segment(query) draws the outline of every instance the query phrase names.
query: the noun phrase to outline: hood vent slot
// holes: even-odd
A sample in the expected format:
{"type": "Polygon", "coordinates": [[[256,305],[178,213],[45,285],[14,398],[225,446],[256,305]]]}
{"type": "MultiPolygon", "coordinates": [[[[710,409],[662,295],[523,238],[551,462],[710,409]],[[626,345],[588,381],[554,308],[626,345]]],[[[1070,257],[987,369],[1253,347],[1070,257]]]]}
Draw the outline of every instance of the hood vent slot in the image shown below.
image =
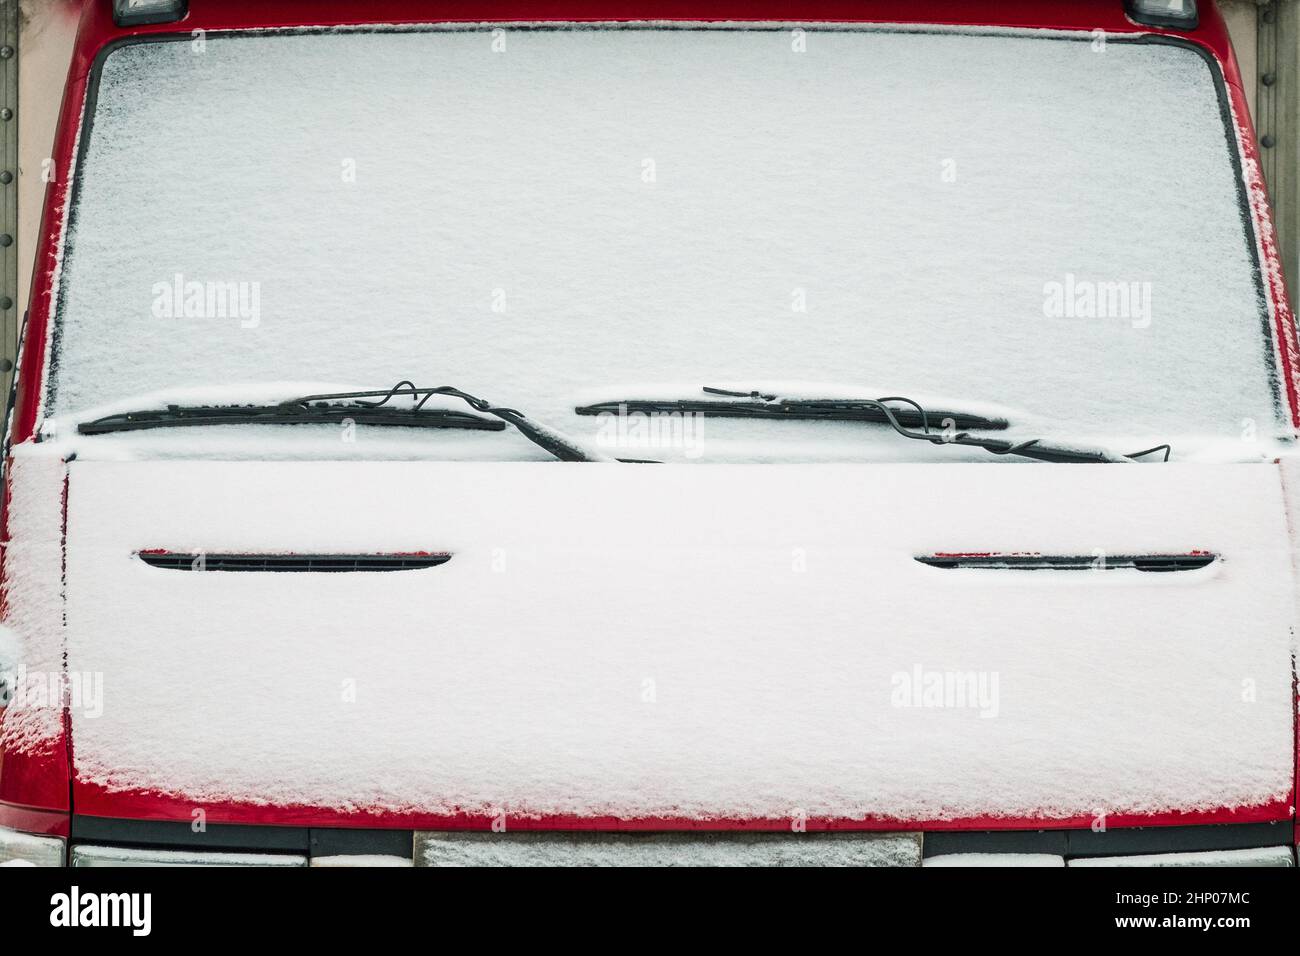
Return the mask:
{"type": "Polygon", "coordinates": [[[1205,567],[1218,559],[1218,554],[1196,551],[1182,554],[1155,554],[1051,555],[1016,553],[940,553],[915,557],[916,561],[935,568],[950,569],[1041,570],[1107,570],[1130,569],[1152,572],[1167,572],[1193,570],[1205,567]]]}
{"type": "Polygon", "coordinates": [[[377,572],[410,570],[433,567],[448,562],[452,554],[427,552],[377,554],[285,554],[174,552],[162,550],[142,550],[136,554],[144,563],[157,568],[186,571],[261,572],[377,572]]]}

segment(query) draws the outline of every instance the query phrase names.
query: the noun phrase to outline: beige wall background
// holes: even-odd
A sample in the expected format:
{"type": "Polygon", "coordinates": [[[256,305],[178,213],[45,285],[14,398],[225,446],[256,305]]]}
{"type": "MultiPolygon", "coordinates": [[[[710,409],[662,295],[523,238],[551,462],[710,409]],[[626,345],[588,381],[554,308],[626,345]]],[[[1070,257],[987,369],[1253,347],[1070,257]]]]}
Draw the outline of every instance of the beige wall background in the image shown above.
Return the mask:
{"type": "Polygon", "coordinates": [[[1257,75],[1257,29],[1258,3],[1254,0],[1221,0],[1218,4],[1228,26],[1243,78],[1247,80],[1246,89],[1252,115],[1255,109],[1255,93],[1254,84],[1248,81],[1257,75]]]}
{"type": "Polygon", "coordinates": [[[46,185],[42,166],[50,155],[81,5],[75,0],[24,0],[20,6],[19,61],[19,173],[18,231],[19,267],[17,300],[21,311],[27,307],[35,245],[46,185]]]}

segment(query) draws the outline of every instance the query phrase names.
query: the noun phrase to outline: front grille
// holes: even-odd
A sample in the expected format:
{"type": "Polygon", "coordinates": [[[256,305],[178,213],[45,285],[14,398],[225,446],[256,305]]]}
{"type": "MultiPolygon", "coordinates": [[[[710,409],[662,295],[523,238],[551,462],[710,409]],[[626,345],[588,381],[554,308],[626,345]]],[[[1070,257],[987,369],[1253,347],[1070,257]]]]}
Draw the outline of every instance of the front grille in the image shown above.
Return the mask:
{"type": "Polygon", "coordinates": [[[374,554],[285,554],[174,552],[163,550],[140,550],[136,555],[146,564],[161,569],[185,571],[260,572],[377,572],[412,570],[432,567],[446,563],[451,559],[451,554],[444,552],[429,552],[374,554]]]}

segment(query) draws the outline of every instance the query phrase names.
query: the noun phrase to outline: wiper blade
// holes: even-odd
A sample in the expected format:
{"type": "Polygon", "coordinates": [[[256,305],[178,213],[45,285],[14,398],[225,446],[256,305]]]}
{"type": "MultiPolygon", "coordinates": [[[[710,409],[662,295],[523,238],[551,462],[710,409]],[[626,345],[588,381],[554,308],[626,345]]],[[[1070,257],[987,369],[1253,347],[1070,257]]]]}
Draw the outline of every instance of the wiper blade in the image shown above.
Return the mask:
{"type": "MultiPolygon", "coordinates": [[[[1013,455],[1042,461],[1066,463],[1111,463],[1135,461],[1163,451],[1163,461],[1168,461],[1172,450],[1168,443],[1126,455],[1117,455],[1101,449],[1085,448],[1039,438],[1012,440],[972,435],[965,431],[958,431],[954,413],[927,410],[914,400],[900,396],[888,396],[877,399],[827,400],[782,399],[756,391],[735,391],[705,387],[705,393],[746,399],[739,402],[699,401],[691,404],[714,408],[713,414],[731,417],[791,418],[810,417],[797,412],[810,407],[817,410],[811,417],[838,421],[881,420],[903,437],[939,445],[976,447],[997,455],[1013,455]],[[870,408],[880,419],[864,419],[861,414],[870,408]],[[943,424],[943,431],[931,431],[933,424],[943,424]],[[768,409],[771,414],[763,414],[757,409],[768,409]]],[[[629,411],[685,411],[678,402],[614,403],[575,408],[580,415],[622,410],[629,411]]],[[[1007,428],[1007,421],[977,416],[966,417],[987,422],[1002,422],[998,427],[1007,428]]]]}
{"type": "MultiPolygon", "coordinates": [[[[756,392],[742,392],[706,387],[702,390],[709,394],[743,399],[738,401],[700,400],[635,400],[603,402],[576,407],[575,414],[590,416],[605,414],[642,413],[686,413],[732,418],[855,421],[891,425],[889,417],[875,401],[852,399],[788,399],[756,392]]],[[[922,428],[931,423],[950,429],[1003,430],[1008,427],[1008,420],[966,412],[932,408],[924,413],[910,407],[894,409],[895,419],[908,428],[922,428]]]]}
{"type": "Polygon", "coordinates": [[[169,405],[165,409],[136,411],[116,414],[77,424],[77,432],[89,435],[162,428],[232,424],[338,424],[349,420],[369,424],[414,427],[467,429],[500,431],[505,429],[504,422],[464,412],[434,409],[428,410],[389,408],[380,409],[357,405],[305,404],[300,401],[277,405],[223,406],[187,406],[169,405]]]}

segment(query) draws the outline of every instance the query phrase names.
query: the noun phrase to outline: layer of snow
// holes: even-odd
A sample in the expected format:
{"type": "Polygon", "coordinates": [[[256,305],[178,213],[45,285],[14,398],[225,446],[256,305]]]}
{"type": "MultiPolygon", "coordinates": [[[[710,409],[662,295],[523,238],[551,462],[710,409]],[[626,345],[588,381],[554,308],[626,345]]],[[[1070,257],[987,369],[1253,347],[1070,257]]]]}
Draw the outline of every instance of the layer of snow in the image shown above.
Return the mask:
{"type": "Polygon", "coordinates": [[[798,834],[684,833],[536,833],[502,834],[471,832],[449,833],[417,833],[416,856],[422,866],[657,867],[694,866],[717,867],[762,866],[919,866],[921,861],[920,835],[843,833],[798,834]]]}
{"type": "Polygon", "coordinates": [[[1066,816],[1256,805],[1288,798],[1293,782],[1293,573],[1276,466],[990,467],[972,465],[589,467],[520,463],[76,462],[70,464],[67,564],[68,668],[104,674],[103,716],[72,714],[77,778],[110,789],[155,789],[201,803],[229,800],[448,813],[782,818],[882,816],[931,819],[986,815],[1066,816]],[[384,574],[193,573],[148,568],[133,555],[151,547],[185,551],[323,552],[452,551],[453,560],[434,569],[384,574]],[[1217,552],[1222,559],[1198,573],[941,571],[912,561],[914,554],[987,551],[1092,554],[1217,552]],[[993,706],[935,706],[927,696],[899,697],[917,670],[997,680],[993,706]]]}
{"type": "Polygon", "coordinates": [[[1065,867],[1064,857],[1050,854],[1018,853],[959,853],[934,856],[925,859],[923,865],[927,867],[995,867],[999,868],[1016,867],[1065,867]]]}
{"type": "Polygon", "coordinates": [[[7,626],[0,625],[0,676],[15,669],[22,662],[22,646],[17,633],[7,626]]]}
{"type": "Polygon", "coordinates": [[[31,706],[19,706],[11,702],[0,725],[0,741],[6,751],[30,752],[44,748],[63,730],[63,720],[60,699],[64,685],[64,667],[62,515],[65,464],[56,457],[36,452],[30,445],[16,450],[6,474],[11,495],[7,515],[8,540],[5,547],[5,626],[19,652],[14,672],[18,691],[31,706]]]}
{"type": "Polygon", "coordinates": [[[1294,851],[1289,847],[1268,847],[1264,848],[1128,856],[1101,857],[1073,859],[1068,862],[1071,867],[1255,867],[1261,866],[1276,867],[1291,867],[1295,865],[1294,851]]]}
{"type": "MultiPolygon", "coordinates": [[[[738,383],[789,380],[878,384],[889,394],[933,393],[1027,409],[1079,439],[1222,440],[1242,458],[1255,452],[1237,440],[1247,420],[1264,437],[1277,421],[1268,375],[1272,357],[1210,70],[1195,53],[1172,46],[1043,38],[807,31],[807,51],[795,52],[787,30],[507,30],[505,52],[495,52],[490,31],[207,38],[201,53],[187,41],[123,46],[106,57],[60,289],[58,356],[48,408],[60,417],[150,391],[326,378],[385,388],[403,378],[456,386],[529,411],[580,437],[596,423],[571,415],[573,393],[623,382],[738,383]],[[1045,318],[1045,286],[1071,277],[1085,282],[1150,284],[1150,318],[1045,318]],[[178,274],[184,281],[258,283],[258,318],[157,318],[153,302],[178,274]]],[[[716,422],[713,460],[951,458],[957,455],[848,425],[716,422]]],[[[540,457],[525,441],[485,435],[419,437],[433,457],[540,457]]],[[[146,450],[180,438],[153,435],[146,450]]]]}

